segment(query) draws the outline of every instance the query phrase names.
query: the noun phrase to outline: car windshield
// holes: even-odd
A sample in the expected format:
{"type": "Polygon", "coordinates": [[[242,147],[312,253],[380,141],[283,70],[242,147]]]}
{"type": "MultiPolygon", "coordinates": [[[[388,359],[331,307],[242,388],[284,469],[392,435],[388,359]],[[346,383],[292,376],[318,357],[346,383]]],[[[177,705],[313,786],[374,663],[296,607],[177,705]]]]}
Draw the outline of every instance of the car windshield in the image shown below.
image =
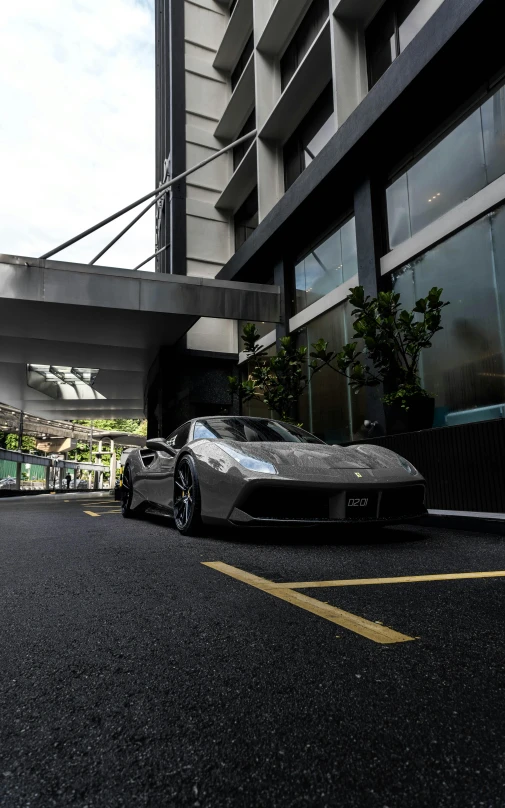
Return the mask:
{"type": "Polygon", "coordinates": [[[241,418],[228,418],[224,417],[198,421],[195,425],[194,439],[226,439],[241,442],[279,442],[325,444],[320,439],[300,428],[293,425],[265,419],[241,418]]]}

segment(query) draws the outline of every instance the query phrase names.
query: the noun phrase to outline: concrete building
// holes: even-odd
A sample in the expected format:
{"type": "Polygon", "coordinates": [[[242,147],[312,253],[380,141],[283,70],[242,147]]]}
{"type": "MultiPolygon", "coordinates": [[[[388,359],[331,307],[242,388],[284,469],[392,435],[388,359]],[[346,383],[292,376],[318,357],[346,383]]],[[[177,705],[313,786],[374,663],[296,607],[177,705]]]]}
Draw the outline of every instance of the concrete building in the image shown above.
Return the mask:
{"type": "MultiPolygon", "coordinates": [[[[264,315],[257,320],[267,347],[288,332],[307,345],[323,336],[336,350],[352,336],[347,290],[359,282],[371,296],[390,287],[400,292],[406,308],[436,284],[451,305],[444,312],[444,328],[422,361],[422,381],[436,397],[435,427],[448,427],[504,419],[505,409],[505,57],[501,41],[500,4],[490,0],[157,0],[157,182],[175,175],[256,127],[259,136],[182,182],[157,214],[157,244],[171,247],[157,260],[160,273],[279,285],[281,289],[281,322],[274,325],[264,315]]],[[[152,374],[148,397],[152,414],[172,428],[181,417],[227,409],[225,374],[239,353],[237,322],[200,318],[179,343],[177,352],[161,357],[152,374]],[[162,390],[171,366],[180,368],[178,390],[162,390]]],[[[378,396],[351,396],[345,380],[328,370],[317,375],[299,413],[306,427],[329,442],[350,441],[364,417],[383,418],[378,396]]]]}

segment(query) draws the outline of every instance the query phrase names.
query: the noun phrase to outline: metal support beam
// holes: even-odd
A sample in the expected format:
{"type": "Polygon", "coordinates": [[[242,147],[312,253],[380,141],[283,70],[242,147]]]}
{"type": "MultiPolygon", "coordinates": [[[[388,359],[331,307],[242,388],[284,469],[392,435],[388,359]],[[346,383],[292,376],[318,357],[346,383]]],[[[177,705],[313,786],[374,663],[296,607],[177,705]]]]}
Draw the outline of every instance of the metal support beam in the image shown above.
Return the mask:
{"type": "Polygon", "coordinates": [[[154,190],[88,229],[43,255],[40,259],[47,259],[66,248],[72,245],[128,212],[144,202],[179,183],[188,176],[234,148],[242,143],[251,139],[257,135],[257,130],[253,130],[237,140],[220,150],[216,152],[196,165],[170,180],[154,190]]]}

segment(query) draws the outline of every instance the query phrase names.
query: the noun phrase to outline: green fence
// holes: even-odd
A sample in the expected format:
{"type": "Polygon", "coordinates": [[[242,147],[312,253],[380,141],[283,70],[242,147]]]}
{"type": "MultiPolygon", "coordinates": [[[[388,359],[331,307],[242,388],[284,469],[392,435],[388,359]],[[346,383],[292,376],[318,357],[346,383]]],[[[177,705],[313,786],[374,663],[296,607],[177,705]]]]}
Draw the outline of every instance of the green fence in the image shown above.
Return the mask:
{"type": "Polygon", "coordinates": [[[0,460],[0,479],[3,479],[7,477],[16,477],[16,468],[17,464],[14,461],[0,460]]]}

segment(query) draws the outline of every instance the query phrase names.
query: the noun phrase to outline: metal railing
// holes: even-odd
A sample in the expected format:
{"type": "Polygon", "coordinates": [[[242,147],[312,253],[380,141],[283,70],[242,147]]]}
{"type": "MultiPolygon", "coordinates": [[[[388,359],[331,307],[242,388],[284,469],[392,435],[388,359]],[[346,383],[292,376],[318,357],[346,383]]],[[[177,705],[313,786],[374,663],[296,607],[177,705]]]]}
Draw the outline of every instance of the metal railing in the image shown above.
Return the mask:
{"type": "MultiPolygon", "coordinates": [[[[153,207],[158,201],[164,197],[171,187],[216,159],[243,143],[256,137],[257,129],[253,130],[179,175],[162,184],[157,188],[103,220],[41,256],[40,259],[47,259],[67,248],[120,217],[149,199],[153,199],[127,226],[104,247],[88,264],[93,265],[101,257],[153,207]]],[[[132,270],[134,271],[168,248],[168,244],[159,249],[152,255],[132,270]]]]}

